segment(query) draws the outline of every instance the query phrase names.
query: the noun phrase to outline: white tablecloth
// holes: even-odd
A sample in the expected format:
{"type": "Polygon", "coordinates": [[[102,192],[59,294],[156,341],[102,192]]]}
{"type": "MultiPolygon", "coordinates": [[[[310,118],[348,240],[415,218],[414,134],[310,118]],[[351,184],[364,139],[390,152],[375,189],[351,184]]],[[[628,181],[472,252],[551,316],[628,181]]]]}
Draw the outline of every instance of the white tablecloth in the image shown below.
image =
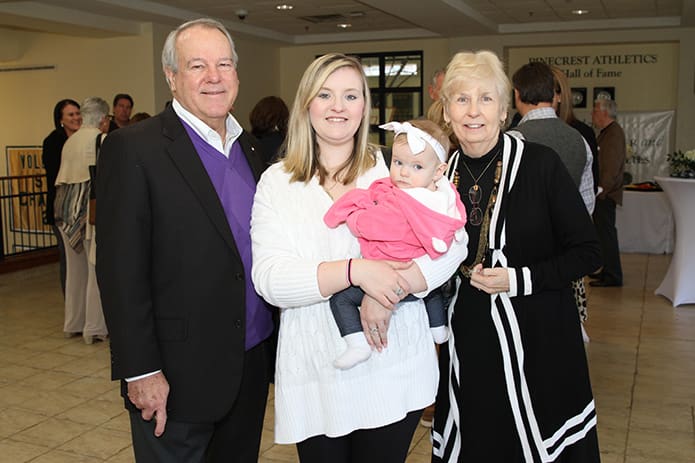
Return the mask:
{"type": "Polygon", "coordinates": [[[676,230],[676,239],[674,253],[668,270],[660,286],[656,289],[655,294],[662,295],[671,300],[674,307],[684,304],[695,303],[695,238],[695,188],[695,180],[666,177],[656,177],[655,179],[663,189],[671,204],[674,215],[676,230]]]}
{"type": "Polygon", "coordinates": [[[660,254],[673,252],[674,246],[674,221],[669,201],[664,192],[651,192],[623,191],[623,206],[616,206],[616,226],[620,251],[630,253],[643,253],[660,254]]]}

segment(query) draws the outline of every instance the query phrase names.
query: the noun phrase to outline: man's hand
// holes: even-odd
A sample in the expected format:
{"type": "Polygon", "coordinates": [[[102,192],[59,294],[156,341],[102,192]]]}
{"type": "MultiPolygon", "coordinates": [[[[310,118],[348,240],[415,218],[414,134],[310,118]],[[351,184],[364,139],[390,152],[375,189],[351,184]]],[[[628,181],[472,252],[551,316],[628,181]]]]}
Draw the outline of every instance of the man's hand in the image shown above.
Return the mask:
{"type": "Polygon", "coordinates": [[[128,398],[141,411],[141,415],[144,420],[149,421],[154,418],[156,422],[154,436],[159,437],[164,433],[167,419],[166,405],[170,388],[167,380],[161,371],[153,375],[127,383],[128,398]]]}

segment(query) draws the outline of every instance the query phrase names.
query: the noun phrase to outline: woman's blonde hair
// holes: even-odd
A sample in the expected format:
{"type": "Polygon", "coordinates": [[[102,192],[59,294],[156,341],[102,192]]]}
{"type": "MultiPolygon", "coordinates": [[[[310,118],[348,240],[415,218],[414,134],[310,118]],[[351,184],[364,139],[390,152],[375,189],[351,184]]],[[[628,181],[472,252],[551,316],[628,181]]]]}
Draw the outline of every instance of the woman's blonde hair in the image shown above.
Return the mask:
{"type": "Polygon", "coordinates": [[[576,120],[573,109],[571,90],[569,83],[565,74],[562,70],[553,66],[551,68],[553,74],[555,86],[555,93],[560,95],[560,100],[557,112],[558,117],[569,124],[576,120]]]}
{"type": "Polygon", "coordinates": [[[494,52],[484,50],[475,52],[458,52],[451,60],[447,66],[440,94],[445,112],[456,91],[462,84],[470,80],[492,81],[499,97],[502,120],[502,125],[506,122],[511,99],[511,85],[500,60],[494,52]]]}
{"type": "Polygon", "coordinates": [[[458,145],[458,141],[450,125],[446,121],[444,117],[444,112],[442,100],[440,99],[434,101],[427,111],[426,118],[439,126],[440,128],[448,137],[450,146],[449,151],[449,155],[458,145]]]}
{"type": "Polygon", "coordinates": [[[361,78],[363,87],[364,109],[360,126],[354,137],[353,154],[334,174],[334,178],[345,184],[351,183],[361,174],[375,165],[374,147],[368,143],[369,127],[369,118],[371,103],[369,88],[362,66],[357,59],[339,53],[330,53],[317,58],[306,70],[300,82],[291,110],[286,141],[286,151],[283,160],[285,171],[291,174],[291,181],[309,182],[314,175],[319,174],[319,181],[322,185],[329,173],[319,164],[319,148],[309,114],[309,107],[329,76],[338,69],[346,67],[354,69],[361,78]]]}

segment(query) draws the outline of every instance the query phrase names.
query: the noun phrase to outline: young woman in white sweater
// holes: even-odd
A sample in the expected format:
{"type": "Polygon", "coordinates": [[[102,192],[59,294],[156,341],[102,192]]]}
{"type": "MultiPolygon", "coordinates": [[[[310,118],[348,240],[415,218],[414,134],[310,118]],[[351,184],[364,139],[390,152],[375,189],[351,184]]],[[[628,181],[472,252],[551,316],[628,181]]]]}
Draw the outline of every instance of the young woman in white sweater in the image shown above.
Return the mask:
{"type": "Polygon", "coordinates": [[[259,182],[252,215],[253,279],[258,293],[281,310],[275,385],[275,442],[296,443],[301,462],[403,462],[422,410],[434,401],[438,378],[437,360],[422,300],[398,303],[408,292],[423,296],[446,281],[466,256],[465,246],[454,244],[448,253],[434,261],[425,255],[408,264],[359,259],[360,245],[345,224],[330,230],[322,219],[334,201],[353,188],[367,188],[373,181],[389,175],[380,150],[368,144],[370,97],[366,79],[359,61],[340,54],[326,54],[313,62],[303,76],[291,110],[285,157],[266,171],[259,182]],[[367,341],[378,351],[368,360],[346,371],[334,368],[333,359],[346,348],[329,308],[329,296],[352,285],[359,286],[367,293],[360,311],[367,341]]]}

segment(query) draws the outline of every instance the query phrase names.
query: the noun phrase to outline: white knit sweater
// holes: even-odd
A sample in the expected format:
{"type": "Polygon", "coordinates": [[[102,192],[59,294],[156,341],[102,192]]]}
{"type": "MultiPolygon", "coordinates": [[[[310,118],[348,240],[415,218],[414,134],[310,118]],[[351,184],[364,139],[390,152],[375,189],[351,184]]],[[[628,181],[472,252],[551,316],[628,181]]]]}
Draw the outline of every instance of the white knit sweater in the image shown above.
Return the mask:
{"type": "MultiPolygon", "coordinates": [[[[374,352],[370,359],[348,370],[337,370],[331,363],[345,348],[330,309],[328,299],[320,295],[316,270],[321,262],[359,257],[359,244],[345,224],[329,230],[322,218],[333,202],[314,177],[308,184],[301,182],[292,183],[280,164],[275,164],[264,173],[258,185],[252,214],[251,231],[253,246],[253,279],[257,292],[270,303],[281,308],[281,316],[275,385],[275,441],[282,444],[295,443],[316,435],[341,436],[358,429],[374,428],[399,421],[409,412],[423,408],[434,401],[438,380],[437,360],[423,301],[401,303],[393,313],[388,334],[388,347],[381,353],[374,352]]],[[[436,288],[453,273],[466,254],[466,245],[454,244],[447,254],[434,261],[426,257],[415,259],[430,288],[436,288]]],[[[357,180],[357,188],[366,188],[375,180],[389,175],[383,159],[379,156],[379,163],[357,180]]]]}

